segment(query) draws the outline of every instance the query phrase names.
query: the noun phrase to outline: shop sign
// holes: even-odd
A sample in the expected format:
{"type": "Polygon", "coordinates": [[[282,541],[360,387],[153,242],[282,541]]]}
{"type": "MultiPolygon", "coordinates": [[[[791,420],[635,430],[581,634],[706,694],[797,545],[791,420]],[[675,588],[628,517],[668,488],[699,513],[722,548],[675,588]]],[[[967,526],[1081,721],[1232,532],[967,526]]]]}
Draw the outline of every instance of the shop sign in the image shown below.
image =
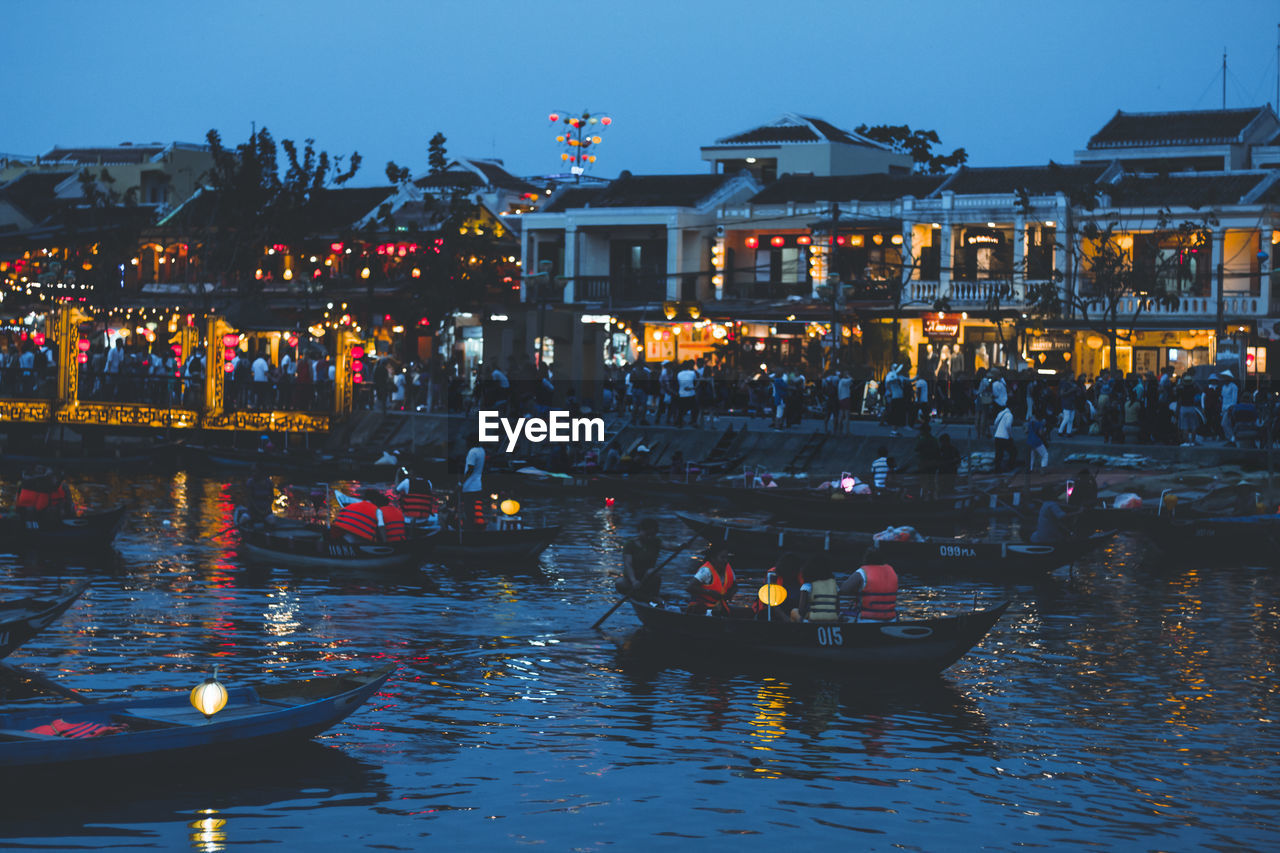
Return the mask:
{"type": "Polygon", "coordinates": [[[1028,341],[1028,350],[1032,352],[1071,352],[1074,347],[1073,336],[1069,334],[1059,333],[1039,336],[1033,338],[1028,341]]]}
{"type": "Polygon", "coordinates": [[[968,229],[965,233],[964,240],[965,246],[1000,245],[1004,243],[1004,236],[1002,232],[998,230],[986,228],[979,229],[968,229]]]}
{"type": "Polygon", "coordinates": [[[940,314],[935,316],[924,318],[924,333],[927,338],[957,338],[959,333],[961,314],[940,314]]]}

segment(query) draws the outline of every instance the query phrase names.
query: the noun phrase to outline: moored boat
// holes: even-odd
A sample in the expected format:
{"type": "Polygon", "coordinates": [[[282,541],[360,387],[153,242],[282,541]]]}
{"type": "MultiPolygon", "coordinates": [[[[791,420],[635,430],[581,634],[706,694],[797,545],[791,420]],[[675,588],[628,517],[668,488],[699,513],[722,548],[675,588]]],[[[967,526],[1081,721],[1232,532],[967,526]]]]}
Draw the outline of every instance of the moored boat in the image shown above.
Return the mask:
{"type": "Polygon", "coordinates": [[[234,750],[260,749],[313,737],[344,719],[368,700],[394,672],[394,665],[368,672],[243,687],[229,686],[226,707],[209,719],[193,707],[185,691],[160,696],[90,704],[54,710],[48,707],[0,715],[0,767],[28,772],[58,773],[78,770],[96,765],[116,771],[122,766],[141,761],[217,760],[234,750]]]}
{"type": "Polygon", "coordinates": [[[806,523],[847,530],[878,529],[888,525],[909,523],[922,528],[961,523],[986,512],[973,494],[966,494],[935,498],[914,498],[909,496],[844,494],[838,490],[824,493],[809,489],[757,489],[742,489],[736,501],[738,505],[769,513],[780,519],[802,520],[806,523]]]}
{"type": "Polygon", "coordinates": [[[561,528],[558,524],[553,526],[499,529],[495,527],[477,528],[468,528],[461,530],[441,529],[436,537],[431,558],[445,563],[452,562],[487,560],[534,560],[558,537],[561,528]]]}
{"type": "Polygon", "coordinates": [[[853,674],[880,669],[898,675],[923,675],[940,673],[979,643],[1009,606],[1007,601],[991,608],[946,617],[880,623],[862,622],[813,623],[710,617],[633,601],[632,607],[645,628],[662,638],[682,645],[748,656],[759,656],[833,666],[838,674],[853,674]]]}
{"type": "Polygon", "coordinates": [[[678,513],[687,526],[711,542],[724,543],[748,565],[772,562],[781,553],[789,552],[829,556],[843,560],[840,571],[845,571],[862,556],[863,550],[874,545],[883,559],[897,570],[917,575],[958,575],[1015,579],[1046,573],[1073,562],[1103,544],[1114,532],[1106,532],[1053,544],[1039,544],[940,537],[925,537],[921,540],[887,540],[876,543],[872,533],[798,528],[678,513]]]}
{"type": "Polygon", "coordinates": [[[61,519],[43,519],[29,523],[18,515],[13,514],[0,517],[0,551],[15,551],[27,548],[42,548],[64,550],[88,550],[108,548],[123,523],[128,508],[123,503],[110,509],[92,512],[83,512],[78,517],[61,519]]]}
{"type": "Polygon", "coordinates": [[[1208,517],[1191,520],[1162,520],[1149,527],[1146,532],[1160,548],[1171,556],[1217,564],[1230,563],[1254,563],[1270,566],[1280,565],[1280,515],[1250,515],[1227,517],[1208,517]]]}
{"type": "Polygon", "coordinates": [[[4,658],[35,636],[69,609],[88,587],[89,581],[81,581],[70,587],[66,592],[51,598],[26,598],[0,602],[0,658],[4,658]]]}

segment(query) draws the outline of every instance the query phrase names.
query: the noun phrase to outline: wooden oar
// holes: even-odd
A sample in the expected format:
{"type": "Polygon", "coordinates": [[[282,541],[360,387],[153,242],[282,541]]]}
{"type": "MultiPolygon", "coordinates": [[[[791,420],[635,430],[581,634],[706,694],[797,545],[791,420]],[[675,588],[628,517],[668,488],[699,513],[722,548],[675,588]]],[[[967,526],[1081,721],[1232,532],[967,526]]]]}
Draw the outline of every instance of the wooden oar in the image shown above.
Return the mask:
{"type": "MultiPolygon", "coordinates": [[[[689,544],[702,537],[701,533],[696,533],[679,546],[665,561],[646,572],[637,583],[636,588],[641,588],[649,578],[659,572],[686,548],[689,544]]],[[[631,598],[629,593],[617,602],[594,623],[590,626],[592,630],[596,629],[605,621],[623,604],[631,598]]]]}
{"type": "Polygon", "coordinates": [[[14,675],[20,679],[30,682],[38,687],[42,687],[52,693],[86,705],[93,705],[98,704],[98,700],[87,697],[69,688],[64,687],[38,673],[23,669],[7,664],[0,663],[0,668],[14,675]]]}

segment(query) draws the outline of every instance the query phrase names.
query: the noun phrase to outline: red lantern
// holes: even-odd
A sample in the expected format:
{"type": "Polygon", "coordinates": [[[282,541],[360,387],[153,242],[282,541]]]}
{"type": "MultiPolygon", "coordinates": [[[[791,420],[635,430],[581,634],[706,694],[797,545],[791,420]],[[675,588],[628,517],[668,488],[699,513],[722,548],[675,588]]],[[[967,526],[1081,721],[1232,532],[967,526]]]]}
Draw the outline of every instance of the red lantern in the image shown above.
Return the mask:
{"type": "Polygon", "coordinates": [[[36,346],[43,346],[46,340],[45,335],[41,332],[36,332],[33,336],[33,340],[36,346]]]}
{"type": "Polygon", "coordinates": [[[560,117],[558,113],[553,112],[549,116],[549,121],[554,123],[559,121],[560,117]]]}
{"type": "Polygon", "coordinates": [[[611,497],[606,497],[605,502],[606,507],[610,507],[614,506],[615,502],[615,498],[611,497]]]}
{"type": "Polygon", "coordinates": [[[298,347],[298,337],[295,335],[291,335],[287,340],[289,347],[294,348],[298,347]]]}
{"type": "Polygon", "coordinates": [[[745,246],[748,248],[753,249],[757,248],[759,243],[758,238],[754,237],[747,237],[745,240],[745,246]]]}
{"type": "Polygon", "coordinates": [[[600,123],[605,126],[611,125],[612,119],[607,116],[600,119],[600,123]]]}
{"type": "Polygon", "coordinates": [[[771,245],[775,247],[780,247],[785,245],[785,238],[781,236],[775,236],[771,238],[771,245]]]}
{"type": "Polygon", "coordinates": [[[365,351],[362,346],[354,346],[351,351],[352,359],[358,359],[363,358],[365,351]]]}
{"type": "Polygon", "coordinates": [[[797,237],[796,241],[798,245],[811,245],[811,237],[807,235],[801,235],[797,237]]]}
{"type": "Polygon", "coordinates": [[[86,352],[90,350],[91,346],[89,339],[79,339],[77,343],[77,347],[80,352],[86,352]]]}
{"type": "Polygon", "coordinates": [[[223,336],[223,343],[224,347],[231,348],[238,346],[240,339],[239,334],[227,334],[223,336]]]}
{"type": "Polygon", "coordinates": [[[344,247],[344,243],[340,242],[335,242],[330,245],[331,251],[335,253],[339,253],[343,251],[344,247]]]}
{"type": "Polygon", "coordinates": [[[89,360],[88,354],[84,352],[80,352],[77,356],[77,362],[80,364],[87,364],[89,360]]]}
{"type": "Polygon", "coordinates": [[[173,344],[170,348],[173,355],[177,358],[181,356],[182,348],[180,344],[173,344]]]}
{"type": "Polygon", "coordinates": [[[837,245],[841,245],[842,246],[846,244],[847,240],[845,236],[837,236],[835,239],[837,245]]]}

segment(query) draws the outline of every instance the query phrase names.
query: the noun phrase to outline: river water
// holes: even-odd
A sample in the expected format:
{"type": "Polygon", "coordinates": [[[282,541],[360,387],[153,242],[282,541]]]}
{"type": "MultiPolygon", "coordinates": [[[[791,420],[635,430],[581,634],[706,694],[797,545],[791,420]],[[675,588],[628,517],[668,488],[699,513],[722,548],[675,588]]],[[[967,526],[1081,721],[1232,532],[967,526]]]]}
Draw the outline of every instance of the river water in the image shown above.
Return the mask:
{"type": "MultiPolygon", "coordinates": [[[[396,660],[400,671],[373,701],[311,745],[210,771],[200,767],[121,773],[113,782],[31,794],[11,775],[0,803],[0,846],[22,849],[230,849],[268,843],[288,849],[508,849],[537,844],[548,850],[902,848],[1274,849],[1280,836],[1279,728],[1280,574],[1264,568],[1169,566],[1136,535],[1117,538],[1106,552],[1033,586],[909,585],[901,595],[908,611],[925,612],[1010,597],[1014,606],[983,643],[940,677],[907,685],[654,652],[636,635],[635,615],[621,608],[598,633],[588,626],[611,605],[621,544],[643,514],[656,515],[673,545],[688,536],[666,505],[590,498],[527,499],[525,519],[561,522],[564,534],[532,567],[430,567],[390,577],[263,568],[239,559],[229,525],[239,482],[180,473],[73,477],[83,503],[129,502],[133,513],[113,552],[71,560],[0,555],[5,598],[51,590],[59,578],[93,577],[93,587],[68,614],[8,660],[107,699],[127,690],[188,689],[218,664],[224,683],[335,673],[396,660]]],[[[680,556],[665,575],[667,590],[679,590],[694,563],[680,556]]]]}

